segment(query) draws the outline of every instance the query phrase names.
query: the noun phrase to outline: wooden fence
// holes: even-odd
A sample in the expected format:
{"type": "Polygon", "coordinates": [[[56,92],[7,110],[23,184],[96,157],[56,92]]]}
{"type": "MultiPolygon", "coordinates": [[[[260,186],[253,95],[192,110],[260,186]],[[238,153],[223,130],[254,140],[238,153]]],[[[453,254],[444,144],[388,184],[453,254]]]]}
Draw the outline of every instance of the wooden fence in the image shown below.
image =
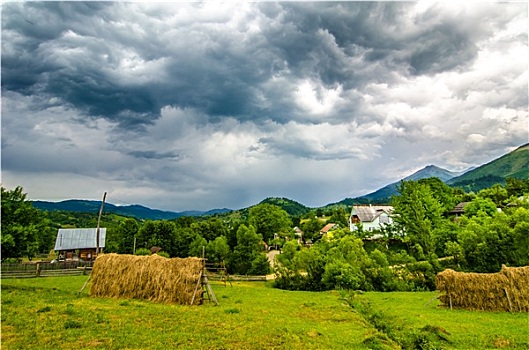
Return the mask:
{"type": "Polygon", "coordinates": [[[2,279],[9,278],[24,278],[45,277],[62,276],[83,275],[90,274],[93,262],[67,261],[69,262],[60,262],[56,263],[46,262],[38,262],[14,264],[1,264],[0,275],[2,279]]]}

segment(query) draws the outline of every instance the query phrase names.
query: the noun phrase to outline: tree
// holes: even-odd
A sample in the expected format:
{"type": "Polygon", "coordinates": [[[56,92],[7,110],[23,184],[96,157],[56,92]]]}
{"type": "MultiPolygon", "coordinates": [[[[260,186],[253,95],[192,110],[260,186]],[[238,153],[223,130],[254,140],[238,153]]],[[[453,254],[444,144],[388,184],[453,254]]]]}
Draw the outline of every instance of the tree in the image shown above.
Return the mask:
{"type": "Polygon", "coordinates": [[[204,238],[208,241],[212,241],[216,238],[220,236],[225,236],[227,232],[227,229],[219,218],[212,218],[207,221],[198,222],[196,223],[192,223],[190,227],[192,228],[194,232],[198,234],[204,238]]]}
{"type": "MultiPolygon", "coordinates": [[[[461,198],[456,198],[456,191],[451,187],[446,184],[436,177],[429,178],[423,179],[418,180],[418,184],[425,185],[430,189],[432,195],[438,202],[442,207],[442,215],[449,211],[452,210],[459,200],[461,198]]],[[[458,196],[461,197],[461,195],[458,196]]]]}
{"type": "Polygon", "coordinates": [[[23,192],[23,188],[19,186],[10,191],[1,186],[1,222],[2,226],[1,247],[2,260],[9,258],[19,258],[26,256],[31,259],[39,252],[39,248],[47,250],[50,246],[50,229],[44,215],[40,211],[33,207],[31,202],[26,200],[27,194],[23,192]]]}
{"type": "Polygon", "coordinates": [[[443,207],[440,203],[434,196],[428,184],[411,181],[402,181],[398,188],[399,195],[393,197],[392,202],[394,209],[394,221],[405,229],[406,235],[405,239],[412,245],[419,244],[427,255],[433,253],[434,245],[434,241],[432,235],[433,230],[439,225],[442,220],[443,207]]]}
{"type": "MultiPolygon", "coordinates": [[[[162,220],[157,221],[149,221],[145,222],[138,232],[137,247],[152,248],[150,247],[156,246],[160,247],[172,257],[177,255],[178,252],[176,248],[176,227],[174,222],[162,220]]],[[[186,250],[186,255],[181,257],[186,257],[188,252],[186,250]]]]}
{"type": "Polygon", "coordinates": [[[504,201],[506,201],[508,197],[508,193],[506,189],[502,186],[500,184],[496,184],[489,188],[486,188],[478,192],[478,197],[489,199],[495,204],[498,206],[502,205],[504,201]]]}
{"type": "Polygon", "coordinates": [[[322,221],[312,216],[309,220],[302,223],[300,229],[303,230],[305,239],[310,239],[314,242],[320,239],[321,237],[320,230],[322,227],[322,221]]]}
{"type": "Polygon", "coordinates": [[[332,215],[327,221],[327,223],[332,223],[339,224],[340,227],[347,227],[349,226],[348,219],[348,215],[342,206],[338,208],[332,210],[332,215]]]}
{"type": "Polygon", "coordinates": [[[289,232],[292,230],[292,222],[287,212],[281,208],[275,205],[264,203],[250,208],[248,222],[256,229],[256,233],[260,234],[267,243],[274,237],[274,234],[282,231],[289,232]]]}
{"type": "Polygon", "coordinates": [[[237,244],[232,255],[231,268],[235,273],[246,274],[252,270],[252,263],[261,253],[261,244],[262,239],[261,235],[257,234],[255,228],[252,226],[241,225],[237,231],[237,244]]]}
{"type": "Polygon", "coordinates": [[[202,257],[203,253],[203,248],[204,250],[207,244],[207,240],[199,235],[196,235],[189,247],[189,256],[200,257],[202,257]]]}
{"type": "Polygon", "coordinates": [[[529,179],[522,180],[522,179],[511,178],[507,178],[506,180],[506,184],[505,188],[509,197],[519,197],[525,194],[529,193],[529,179]]]}
{"type": "Polygon", "coordinates": [[[478,215],[481,211],[481,213],[492,217],[497,213],[497,208],[495,204],[491,199],[479,196],[474,199],[467,205],[465,206],[464,210],[466,217],[472,217],[478,215]]]}
{"type": "Polygon", "coordinates": [[[124,221],[120,223],[116,230],[116,236],[118,247],[118,253],[125,254],[132,254],[134,249],[134,240],[137,233],[138,233],[139,227],[137,220],[129,218],[124,221]]]}
{"type": "Polygon", "coordinates": [[[226,236],[220,236],[209,242],[207,246],[206,250],[208,261],[215,263],[219,263],[227,260],[228,256],[229,256],[230,250],[227,240],[226,236]]]}

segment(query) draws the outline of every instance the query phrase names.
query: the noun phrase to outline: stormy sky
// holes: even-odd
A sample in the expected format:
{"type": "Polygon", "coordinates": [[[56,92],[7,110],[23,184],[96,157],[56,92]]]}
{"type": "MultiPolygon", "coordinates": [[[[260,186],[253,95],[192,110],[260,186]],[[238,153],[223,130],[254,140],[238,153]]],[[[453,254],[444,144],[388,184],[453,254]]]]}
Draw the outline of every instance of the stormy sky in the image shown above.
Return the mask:
{"type": "Polygon", "coordinates": [[[190,2],[186,3],[92,2],[4,2],[1,6],[1,87],[2,99],[1,170],[3,187],[23,186],[29,198],[54,201],[72,198],[100,200],[106,190],[108,203],[139,204],[163,210],[205,210],[224,207],[236,209],[252,205],[269,196],[287,197],[314,207],[369,193],[432,163],[454,172],[484,164],[528,142],[528,4],[523,2],[495,2],[462,4],[422,2],[190,2]]]}

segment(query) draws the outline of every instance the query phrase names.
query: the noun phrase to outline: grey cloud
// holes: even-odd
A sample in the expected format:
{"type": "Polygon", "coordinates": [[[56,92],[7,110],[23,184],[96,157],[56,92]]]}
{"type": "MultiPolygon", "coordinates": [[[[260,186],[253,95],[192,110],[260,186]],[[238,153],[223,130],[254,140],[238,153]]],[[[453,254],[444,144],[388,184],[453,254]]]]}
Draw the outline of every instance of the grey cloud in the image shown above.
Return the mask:
{"type": "Polygon", "coordinates": [[[156,159],[158,160],[163,159],[179,159],[180,155],[178,153],[174,152],[159,152],[151,150],[152,151],[146,151],[139,150],[135,151],[131,151],[127,153],[135,158],[156,159]]]}
{"type": "Polygon", "coordinates": [[[20,178],[41,187],[40,179],[68,179],[71,194],[90,181],[115,188],[130,201],[170,209],[207,209],[217,206],[243,207],[271,195],[287,196],[315,206],[380,187],[426,164],[461,166],[500,154],[505,147],[523,144],[527,102],[526,63],[504,66],[486,56],[514,59],[510,50],[526,53],[527,35],[517,28],[498,35],[512,25],[513,17],[526,24],[527,4],[507,3],[473,8],[435,4],[384,2],[319,2],[249,3],[233,5],[212,3],[30,2],[2,4],[2,172],[12,184],[20,178]]]}
{"type": "MultiPolygon", "coordinates": [[[[448,26],[422,32],[404,48],[402,37],[392,31],[402,26],[400,14],[412,5],[385,3],[305,3],[259,4],[254,7],[252,17],[262,17],[259,23],[261,31],[253,34],[241,28],[230,31],[220,26],[210,30],[207,23],[195,23],[187,26],[161,27],[165,17],[156,19],[126,14],[126,9],[134,4],[110,3],[57,3],[6,4],[3,13],[3,41],[20,43],[2,51],[3,89],[56,97],[89,116],[104,117],[117,122],[125,128],[151,123],[160,116],[160,109],[165,106],[191,107],[200,110],[212,117],[232,116],[242,120],[275,120],[284,122],[293,116],[303,117],[289,99],[293,86],[284,86],[282,99],[277,99],[277,91],[269,90],[266,85],[277,73],[288,79],[310,77],[330,87],[340,83],[345,90],[358,89],[370,82],[392,80],[389,70],[395,66],[395,60],[406,60],[414,74],[438,72],[454,68],[471,59],[475,50],[465,39],[466,33],[448,26]],[[113,72],[128,59],[125,52],[142,61],[142,65],[157,65],[157,71],[146,71],[144,76],[117,77],[113,72]],[[384,62],[374,70],[365,68],[372,61],[384,62]],[[35,26],[41,30],[22,20],[26,10],[35,26]],[[66,38],[67,33],[73,33],[74,38],[66,38]]],[[[181,4],[167,5],[167,13],[176,12],[181,4]]],[[[158,12],[151,12],[158,16],[164,16],[158,12]]]]}

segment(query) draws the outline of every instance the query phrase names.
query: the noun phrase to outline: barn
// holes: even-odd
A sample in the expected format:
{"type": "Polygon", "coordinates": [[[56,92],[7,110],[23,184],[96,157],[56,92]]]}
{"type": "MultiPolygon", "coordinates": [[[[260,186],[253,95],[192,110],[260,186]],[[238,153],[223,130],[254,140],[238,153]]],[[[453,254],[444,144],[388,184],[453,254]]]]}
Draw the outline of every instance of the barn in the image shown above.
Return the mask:
{"type": "MultiPolygon", "coordinates": [[[[97,244],[97,228],[76,228],[74,229],[59,229],[57,235],[56,242],[54,250],[58,252],[59,256],[59,260],[71,260],[77,258],[85,260],[94,260],[97,256],[96,252],[97,244]]],[[[99,237],[99,247],[101,253],[105,246],[106,232],[106,228],[100,228],[99,237]]]]}

